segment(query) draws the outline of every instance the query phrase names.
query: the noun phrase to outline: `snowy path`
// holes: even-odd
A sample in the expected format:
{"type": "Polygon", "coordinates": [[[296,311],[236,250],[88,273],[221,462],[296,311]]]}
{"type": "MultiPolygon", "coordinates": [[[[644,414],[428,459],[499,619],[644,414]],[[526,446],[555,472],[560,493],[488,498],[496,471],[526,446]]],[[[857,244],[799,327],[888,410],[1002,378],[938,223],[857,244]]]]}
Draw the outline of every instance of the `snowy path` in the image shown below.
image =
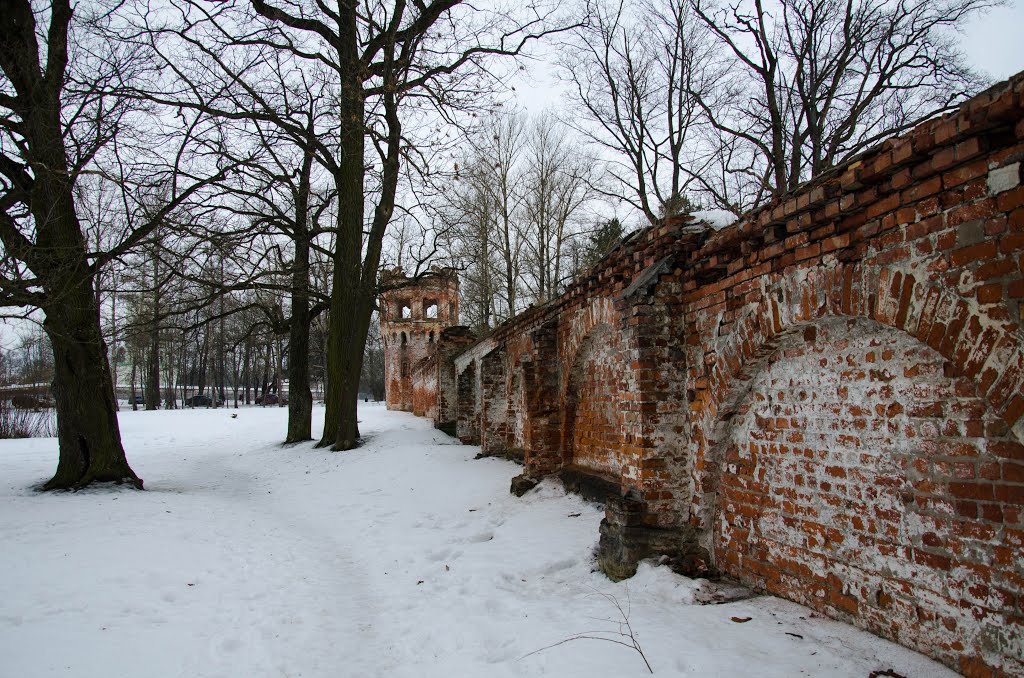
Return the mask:
{"type": "Polygon", "coordinates": [[[591,569],[600,511],[548,483],[521,500],[507,493],[516,466],[500,460],[472,460],[478,448],[462,446],[412,416],[369,405],[360,412],[368,445],[347,454],[313,450],[311,445],[280,447],[286,413],[279,409],[242,409],[235,420],[225,411],[123,412],[121,424],[129,459],[148,489],[41,495],[28,488],[48,478],[57,464],[55,440],[0,442],[0,678],[73,677],[464,677],[541,676],[634,677],[648,675],[637,653],[610,643],[583,640],[524,656],[583,630],[616,628],[614,606],[595,592],[605,592],[631,607],[631,623],[657,676],[866,676],[873,670],[890,668],[910,678],[955,676],[923,657],[782,600],[764,597],[718,606],[690,605],[700,584],[645,565],[630,582],[613,584],[591,569]],[[749,623],[732,623],[733,617],[753,617],[749,623]]]}

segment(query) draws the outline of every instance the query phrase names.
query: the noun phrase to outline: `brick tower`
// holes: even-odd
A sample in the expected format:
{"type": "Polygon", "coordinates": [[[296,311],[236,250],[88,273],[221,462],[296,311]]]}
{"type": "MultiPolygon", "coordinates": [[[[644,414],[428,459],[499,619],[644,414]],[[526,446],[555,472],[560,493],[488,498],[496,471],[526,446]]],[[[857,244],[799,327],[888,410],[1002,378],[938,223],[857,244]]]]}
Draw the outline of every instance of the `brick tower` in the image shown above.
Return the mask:
{"type": "Polygon", "coordinates": [[[393,410],[414,411],[421,416],[428,405],[416,402],[423,399],[417,391],[415,373],[434,357],[444,328],[458,324],[458,276],[455,270],[448,268],[435,268],[417,281],[407,278],[400,269],[385,272],[382,277],[382,284],[389,289],[380,297],[380,322],[385,354],[385,383],[387,408],[393,410]]]}

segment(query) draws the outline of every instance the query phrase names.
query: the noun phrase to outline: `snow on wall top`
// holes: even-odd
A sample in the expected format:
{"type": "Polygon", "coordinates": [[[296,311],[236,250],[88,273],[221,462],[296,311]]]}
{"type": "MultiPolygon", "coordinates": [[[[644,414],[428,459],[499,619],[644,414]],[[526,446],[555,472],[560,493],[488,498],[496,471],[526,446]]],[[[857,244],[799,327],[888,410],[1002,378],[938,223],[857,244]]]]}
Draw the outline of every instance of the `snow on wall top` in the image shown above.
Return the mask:
{"type": "Polygon", "coordinates": [[[696,221],[705,223],[715,230],[721,230],[737,222],[739,218],[734,214],[726,210],[718,209],[695,211],[691,215],[696,221]]]}

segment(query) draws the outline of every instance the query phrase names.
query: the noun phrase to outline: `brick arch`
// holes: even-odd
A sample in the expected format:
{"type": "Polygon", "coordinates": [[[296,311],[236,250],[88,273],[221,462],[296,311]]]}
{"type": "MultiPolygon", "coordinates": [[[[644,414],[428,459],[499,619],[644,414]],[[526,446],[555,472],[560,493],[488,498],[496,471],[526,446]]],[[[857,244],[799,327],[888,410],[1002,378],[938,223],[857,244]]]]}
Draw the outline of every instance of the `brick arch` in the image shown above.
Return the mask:
{"type": "MultiPolygon", "coordinates": [[[[704,353],[709,392],[697,398],[701,413],[691,424],[698,459],[691,477],[696,488],[690,515],[701,546],[715,555],[717,567],[759,589],[793,599],[956,665],[966,648],[992,647],[966,659],[985,665],[998,665],[999,648],[1011,641],[1000,629],[1015,625],[1013,597],[1019,576],[1007,554],[1014,553],[1022,507],[1020,426],[1014,426],[1013,397],[1019,395],[1019,353],[1014,353],[1011,329],[988,323],[970,300],[943,294],[907,274],[851,264],[834,271],[818,268],[790,271],[761,286],[759,298],[730,329],[709,341],[704,353]],[[844,347],[843,328],[866,359],[895,341],[924,365],[943,394],[929,402],[917,400],[918,364],[896,361],[905,396],[886,403],[870,398],[868,422],[889,418],[891,438],[865,455],[846,449],[855,461],[844,468],[826,455],[838,446],[811,440],[805,419],[772,419],[783,392],[790,402],[799,398],[800,379],[824,391],[844,347]],[[878,569],[844,557],[842,548],[872,554],[888,564],[878,569]],[[829,485],[844,484],[866,508],[848,507],[829,485]],[[779,375],[792,379],[780,391],[773,408],[764,406],[779,375]],[[845,506],[844,522],[812,506],[845,506]],[[822,346],[814,361],[799,363],[807,346],[822,346]],[[965,414],[957,422],[948,418],[949,407],[965,414]],[[773,365],[796,361],[772,373],[773,365]],[[881,510],[877,525],[865,526],[881,510]]],[[[827,417],[831,426],[847,426],[852,413],[836,410],[827,417]]]]}
{"type": "Polygon", "coordinates": [[[995,322],[982,312],[976,299],[916,279],[917,271],[902,271],[853,263],[840,266],[793,268],[762,282],[759,298],[752,308],[733,324],[728,333],[709,342],[712,349],[705,354],[707,386],[694,392],[704,417],[696,421],[693,432],[699,453],[713,443],[708,423],[715,420],[752,359],[771,349],[778,335],[828,316],[864,317],[905,332],[937,351],[956,373],[973,379],[982,395],[1019,442],[1024,442],[1024,355],[1020,348],[1019,327],[995,322]]]}
{"type": "Polygon", "coordinates": [[[727,331],[699,342],[704,355],[690,358],[690,364],[707,366],[703,375],[691,375],[691,381],[704,385],[694,389],[693,399],[699,415],[693,418],[690,429],[692,444],[699,462],[693,467],[690,523],[706,531],[709,525],[723,453],[720,444],[744,389],[760,363],[789,332],[797,331],[829,316],[862,317],[906,333],[938,352],[956,374],[970,378],[1003,426],[995,425],[985,435],[1000,436],[1008,433],[1024,444],[1024,394],[1024,355],[1018,347],[1021,342],[1010,330],[987,319],[973,299],[916,280],[914,273],[856,263],[795,268],[761,280],[758,297],[727,331]]]}
{"type": "MultiPolygon", "coordinates": [[[[620,326],[620,316],[614,307],[613,301],[607,297],[595,297],[575,311],[570,318],[563,320],[559,338],[558,357],[562,374],[568,375],[576,363],[579,352],[593,332],[605,326],[616,327],[620,326]]],[[[559,389],[564,397],[569,380],[563,379],[559,389]]]]}

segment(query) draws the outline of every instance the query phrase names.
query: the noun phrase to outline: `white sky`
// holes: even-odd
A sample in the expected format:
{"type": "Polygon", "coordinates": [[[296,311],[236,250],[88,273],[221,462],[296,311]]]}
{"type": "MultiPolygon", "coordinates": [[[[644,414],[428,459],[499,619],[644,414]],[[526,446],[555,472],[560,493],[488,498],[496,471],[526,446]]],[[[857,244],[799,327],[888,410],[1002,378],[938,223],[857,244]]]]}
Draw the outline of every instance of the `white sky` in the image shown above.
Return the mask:
{"type": "Polygon", "coordinates": [[[1003,80],[1019,72],[1024,69],[1024,2],[1015,0],[1011,5],[995,9],[969,23],[964,29],[963,45],[970,61],[979,69],[987,73],[995,80],[1003,80]]]}

